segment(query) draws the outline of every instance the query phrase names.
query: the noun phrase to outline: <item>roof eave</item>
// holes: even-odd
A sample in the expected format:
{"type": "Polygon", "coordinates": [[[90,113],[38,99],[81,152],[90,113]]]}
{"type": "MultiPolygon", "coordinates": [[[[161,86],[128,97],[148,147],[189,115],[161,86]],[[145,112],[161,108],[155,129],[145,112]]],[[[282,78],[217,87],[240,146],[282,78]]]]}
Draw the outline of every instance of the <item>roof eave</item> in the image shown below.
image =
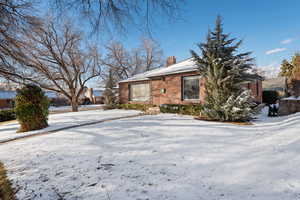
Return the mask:
{"type": "Polygon", "coordinates": [[[147,76],[146,78],[142,79],[126,80],[120,81],[117,83],[122,83],[135,82],[144,81],[148,81],[154,78],[165,76],[184,73],[195,72],[199,70],[197,69],[189,69],[191,70],[186,70],[170,73],[161,74],[157,75],[147,76]]]}

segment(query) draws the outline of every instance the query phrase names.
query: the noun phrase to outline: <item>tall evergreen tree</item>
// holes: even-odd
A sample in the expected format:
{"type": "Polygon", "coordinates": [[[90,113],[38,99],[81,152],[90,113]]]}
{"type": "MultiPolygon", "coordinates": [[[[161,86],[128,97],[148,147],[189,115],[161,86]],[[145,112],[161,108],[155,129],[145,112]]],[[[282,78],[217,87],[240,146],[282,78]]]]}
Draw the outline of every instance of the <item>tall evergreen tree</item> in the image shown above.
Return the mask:
{"type": "Polygon", "coordinates": [[[242,53],[238,53],[238,49],[243,41],[238,41],[234,38],[229,38],[230,34],[223,34],[223,28],[222,21],[220,16],[217,16],[216,25],[214,31],[209,30],[206,42],[198,44],[200,50],[202,55],[198,55],[195,51],[191,50],[191,54],[199,69],[200,75],[206,80],[205,85],[206,93],[205,102],[201,111],[201,114],[213,120],[226,121],[245,121],[250,120],[254,112],[251,108],[252,106],[250,92],[240,86],[246,81],[251,81],[258,76],[252,71],[253,62],[253,58],[250,57],[251,52],[242,53]]]}

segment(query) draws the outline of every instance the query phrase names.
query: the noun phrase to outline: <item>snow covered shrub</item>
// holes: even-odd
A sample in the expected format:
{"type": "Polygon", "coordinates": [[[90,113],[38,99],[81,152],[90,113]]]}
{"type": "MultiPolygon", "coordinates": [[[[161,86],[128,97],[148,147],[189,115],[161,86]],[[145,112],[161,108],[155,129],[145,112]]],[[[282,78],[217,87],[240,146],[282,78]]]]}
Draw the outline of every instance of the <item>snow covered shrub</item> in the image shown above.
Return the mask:
{"type": "Polygon", "coordinates": [[[48,113],[49,103],[48,99],[43,92],[40,87],[33,85],[27,85],[22,88],[23,89],[17,90],[16,103],[16,105],[15,110],[17,118],[20,124],[20,127],[19,132],[24,132],[28,131],[41,129],[47,127],[48,125],[47,121],[48,119],[48,113]]]}
{"type": "Polygon", "coordinates": [[[224,104],[220,104],[216,110],[216,105],[211,106],[213,107],[208,106],[212,104],[209,104],[204,107],[202,113],[206,114],[204,115],[212,119],[217,119],[220,121],[249,121],[249,119],[251,119],[253,115],[257,113],[257,110],[253,107],[255,107],[255,103],[252,103],[252,98],[249,90],[245,90],[238,95],[236,94],[232,94],[227,100],[224,104]]]}
{"type": "Polygon", "coordinates": [[[0,122],[2,122],[16,119],[15,111],[12,109],[8,109],[10,110],[0,110],[0,122]]]}

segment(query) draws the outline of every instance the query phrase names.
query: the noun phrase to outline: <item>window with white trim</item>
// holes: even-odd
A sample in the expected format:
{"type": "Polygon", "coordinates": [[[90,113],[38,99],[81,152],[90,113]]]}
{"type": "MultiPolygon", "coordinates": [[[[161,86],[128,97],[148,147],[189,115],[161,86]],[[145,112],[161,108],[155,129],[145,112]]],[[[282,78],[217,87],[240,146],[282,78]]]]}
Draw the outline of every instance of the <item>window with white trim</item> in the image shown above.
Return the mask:
{"type": "Polygon", "coordinates": [[[200,76],[187,76],[182,78],[183,83],[182,84],[182,88],[183,100],[199,100],[200,98],[200,76]]]}
{"type": "Polygon", "coordinates": [[[133,101],[146,101],[150,100],[150,84],[148,83],[140,83],[138,84],[131,84],[130,87],[130,100],[133,101]]]}

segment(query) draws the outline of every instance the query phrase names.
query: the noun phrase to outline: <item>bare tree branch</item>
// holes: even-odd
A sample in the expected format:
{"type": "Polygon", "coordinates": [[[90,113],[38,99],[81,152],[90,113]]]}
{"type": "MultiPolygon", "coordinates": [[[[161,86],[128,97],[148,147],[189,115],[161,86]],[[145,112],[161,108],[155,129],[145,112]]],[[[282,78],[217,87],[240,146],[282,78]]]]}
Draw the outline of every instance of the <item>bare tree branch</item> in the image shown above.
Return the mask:
{"type": "Polygon", "coordinates": [[[76,16],[81,20],[87,21],[91,24],[94,31],[105,30],[114,30],[125,31],[129,29],[129,26],[133,25],[140,28],[143,27],[142,29],[149,32],[158,15],[161,21],[161,17],[166,17],[170,20],[174,20],[179,19],[181,7],[184,3],[184,0],[79,0],[51,0],[51,4],[53,5],[53,10],[60,15],[64,15],[69,12],[71,13],[74,12],[81,14],[76,16]]]}
{"type": "Polygon", "coordinates": [[[114,79],[115,85],[119,81],[130,77],[136,74],[151,70],[163,66],[163,53],[159,45],[153,41],[148,39],[141,39],[141,45],[137,48],[131,50],[127,50],[121,43],[116,41],[109,43],[106,47],[107,54],[105,58],[102,59],[102,64],[108,67],[104,68],[107,69],[106,73],[102,73],[104,81],[108,79],[109,72],[111,73],[114,79]]]}
{"type": "Polygon", "coordinates": [[[42,26],[33,27],[32,31],[23,33],[22,41],[18,42],[19,51],[9,51],[8,57],[2,61],[10,70],[0,70],[0,74],[10,80],[19,83],[24,83],[29,82],[34,83],[45,89],[54,91],[62,94],[70,100],[73,111],[77,111],[79,99],[85,88],[86,83],[93,78],[100,76],[101,71],[100,60],[100,55],[97,48],[94,46],[87,46],[87,41],[84,40],[82,33],[78,31],[69,23],[65,23],[61,26],[56,26],[51,20],[42,26]]]}

